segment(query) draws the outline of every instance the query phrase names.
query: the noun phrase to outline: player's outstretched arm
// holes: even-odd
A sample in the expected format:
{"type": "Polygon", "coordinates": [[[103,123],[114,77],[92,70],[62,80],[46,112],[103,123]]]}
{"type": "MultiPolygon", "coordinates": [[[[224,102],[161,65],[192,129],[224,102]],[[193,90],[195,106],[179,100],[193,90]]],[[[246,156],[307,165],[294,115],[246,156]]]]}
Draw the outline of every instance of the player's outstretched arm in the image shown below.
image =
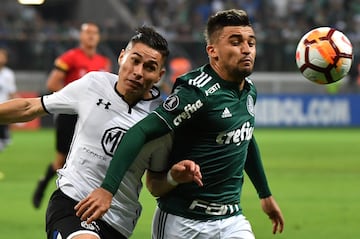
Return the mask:
{"type": "Polygon", "coordinates": [[[273,197],[274,196],[268,196],[270,197],[262,198],[261,201],[261,205],[263,210],[269,217],[272,222],[273,226],[273,234],[276,234],[277,232],[281,233],[283,231],[284,227],[284,219],[281,211],[280,208],[273,197]]]}
{"type": "Polygon", "coordinates": [[[158,173],[147,171],[146,181],[146,185],[148,189],[153,196],[158,197],[163,196],[179,184],[184,183],[194,182],[200,186],[203,186],[202,180],[202,176],[200,170],[200,166],[191,160],[183,160],[173,165],[170,170],[166,173],[158,173]]]}
{"type": "Polygon", "coordinates": [[[5,102],[0,104],[0,124],[7,124],[19,122],[26,122],[31,120],[37,117],[43,116],[43,115],[47,114],[43,107],[41,102],[41,98],[17,98],[5,102]]]}

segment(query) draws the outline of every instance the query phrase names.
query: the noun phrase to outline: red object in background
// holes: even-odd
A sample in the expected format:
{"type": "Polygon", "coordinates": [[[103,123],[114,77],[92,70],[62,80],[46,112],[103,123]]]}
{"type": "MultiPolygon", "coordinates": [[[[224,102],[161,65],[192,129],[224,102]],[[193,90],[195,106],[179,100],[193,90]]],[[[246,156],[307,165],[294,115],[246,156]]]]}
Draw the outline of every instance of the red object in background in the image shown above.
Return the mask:
{"type": "Polygon", "coordinates": [[[169,66],[170,64],[170,70],[171,74],[170,78],[172,83],[175,83],[176,78],[181,75],[191,70],[191,61],[184,57],[176,57],[171,60],[169,66]]]}
{"type": "MultiPolygon", "coordinates": [[[[37,118],[33,120],[28,122],[18,123],[11,124],[11,130],[35,130],[40,128],[40,118],[37,118]]],[[[39,95],[35,92],[17,92],[18,97],[25,98],[31,98],[36,97],[39,95]]]]}

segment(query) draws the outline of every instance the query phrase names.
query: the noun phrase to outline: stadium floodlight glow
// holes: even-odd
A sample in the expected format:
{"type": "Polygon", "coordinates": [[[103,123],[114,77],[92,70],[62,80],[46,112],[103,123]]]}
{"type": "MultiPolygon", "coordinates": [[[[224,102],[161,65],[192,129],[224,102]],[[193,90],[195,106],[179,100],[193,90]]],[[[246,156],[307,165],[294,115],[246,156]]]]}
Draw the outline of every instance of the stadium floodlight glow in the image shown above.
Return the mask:
{"type": "Polygon", "coordinates": [[[25,5],[40,5],[44,3],[46,1],[44,0],[18,0],[19,3],[25,5]]]}

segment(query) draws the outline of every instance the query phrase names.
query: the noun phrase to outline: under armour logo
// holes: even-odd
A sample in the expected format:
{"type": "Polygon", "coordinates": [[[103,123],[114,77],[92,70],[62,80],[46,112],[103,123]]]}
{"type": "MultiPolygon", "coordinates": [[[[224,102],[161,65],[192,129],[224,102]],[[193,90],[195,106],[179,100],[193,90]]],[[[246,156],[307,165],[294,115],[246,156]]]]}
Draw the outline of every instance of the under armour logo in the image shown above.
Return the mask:
{"type": "Polygon", "coordinates": [[[109,109],[109,106],[112,104],[109,102],[105,103],[104,104],[103,99],[98,99],[98,102],[96,104],[99,106],[101,104],[105,105],[105,109],[109,109]]]}

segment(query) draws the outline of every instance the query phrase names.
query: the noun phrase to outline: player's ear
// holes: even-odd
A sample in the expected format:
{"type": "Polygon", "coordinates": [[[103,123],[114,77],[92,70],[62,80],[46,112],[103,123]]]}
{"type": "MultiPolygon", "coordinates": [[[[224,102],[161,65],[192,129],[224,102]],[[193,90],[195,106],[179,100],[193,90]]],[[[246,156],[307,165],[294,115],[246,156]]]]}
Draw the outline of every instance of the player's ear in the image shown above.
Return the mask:
{"type": "Polygon", "coordinates": [[[125,48],[124,50],[123,48],[119,55],[118,59],[118,63],[120,66],[121,61],[124,56],[125,52],[125,48]]]}
{"type": "Polygon", "coordinates": [[[206,48],[207,53],[209,57],[213,58],[217,57],[217,53],[216,48],[212,45],[207,45],[206,48]]]}
{"type": "Polygon", "coordinates": [[[164,74],[165,74],[166,70],[164,67],[163,67],[160,72],[159,75],[159,77],[158,80],[154,83],[158,83],[161,79],[164,74]]]}

